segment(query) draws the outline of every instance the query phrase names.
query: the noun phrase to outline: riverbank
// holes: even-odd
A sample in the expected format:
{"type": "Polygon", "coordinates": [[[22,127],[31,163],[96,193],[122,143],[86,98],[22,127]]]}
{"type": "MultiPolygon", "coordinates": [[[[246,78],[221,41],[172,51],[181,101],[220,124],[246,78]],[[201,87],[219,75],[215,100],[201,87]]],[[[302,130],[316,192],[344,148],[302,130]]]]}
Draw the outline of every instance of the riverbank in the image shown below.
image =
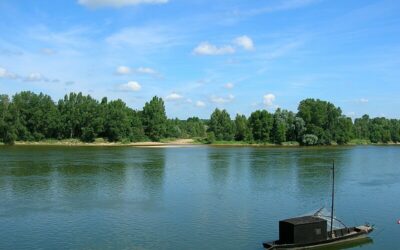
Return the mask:
{"type": "Polygon", "coordinates": [[[142,147],[177,147],[188,146],[201,145],[201,143],[195,141],[194,139],[189,139],[164,140],[160,142],[145,141],[143,142],[127,142],[129,143],[121,142],[108,142],[102,139],[98,139],[94,142],[89,143],[74,139],[70,139],[66,140],[47,140],[35,142],[29,141],[16,141],[14,145],[21,146],[82,146],[97,147],[95,146],[102,147],[125,147],[129,146],[142,147]]]}
{"type": "MultiPolygon", "coordinates": [[[[285,142],[281,144],[263,143],[252,143],[240,141],[216,141],[210,144],[201,141],[196,139],[164,139],[159,142],[146,141],[140,142],[109,142],[100,138],[95,140],[95,142],[87,143],[76,139],[58,140],[47,140],[35,142],[31,141],[16,141],[14,145],[21,146],[69,146],[110,147],[125,147],[129,146],[134,147],[183,147],[204,145],[215,146],[242,147],[300,147],[301,145],[297,142],[285,142]]],[[[360,140],[356,139],[358,140],[353,140],[343,146],[372,145],[400,145],[400,143],[389,142],[387,143],[372,143],[367,140],[360,140]]],[[[337,144],[330,145],[331,146],[342,146],[337,144]]],[[[5,144],[0,143],[0,147],[5,144]]]]}

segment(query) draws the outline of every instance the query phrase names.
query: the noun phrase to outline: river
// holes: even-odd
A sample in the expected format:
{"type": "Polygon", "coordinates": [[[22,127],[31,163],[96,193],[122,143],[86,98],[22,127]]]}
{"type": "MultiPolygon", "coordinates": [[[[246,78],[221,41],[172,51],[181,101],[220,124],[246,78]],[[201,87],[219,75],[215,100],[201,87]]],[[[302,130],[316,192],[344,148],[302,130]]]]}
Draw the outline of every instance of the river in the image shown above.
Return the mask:
{"type": "Polygon", "coordinates": [[[396,224],[400,217],[400,146],[369,146],[302,148],[213,147],[205,146],[173,148],[29,146],[1,147],[0,154],[0,249],[258,249],[262,250],[262,241],[278,239],[278,220],[312,212],[323,206],[329,208],[331,187],[331,163],[336,160],[336,190],[335,211],[337,216],[348,225],[362,224],[368,222],[375,224],[376,230],[371,236],[373,243],[362,245],[363,249],[399,249],[400,225],[396,224]]]}

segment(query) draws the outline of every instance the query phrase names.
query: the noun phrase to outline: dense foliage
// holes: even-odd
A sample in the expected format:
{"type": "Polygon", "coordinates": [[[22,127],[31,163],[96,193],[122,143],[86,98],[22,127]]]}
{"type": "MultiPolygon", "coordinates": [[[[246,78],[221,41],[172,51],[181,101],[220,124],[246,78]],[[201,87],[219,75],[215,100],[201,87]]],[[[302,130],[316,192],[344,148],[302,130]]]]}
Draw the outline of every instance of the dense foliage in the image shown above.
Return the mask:
{"type": "Polygon", "coordinates": [[[108,101],[105,97],[100,102],[89,95],[85,96],[81,93],[70,93],[56,103],[47,95],[26,91],[14,95],[11,100],[7,95],[0,95],[0,142],[13,145],[16,140],[23,141],[38,141],[46,139],[78,139],[84,142],[93,142],[97,138],[103,138],[111,142],[158,141],[164,138],[200,138],[209,143],[216,141],[241,141],[251,143],[270,143],[281,144],[285,142],[297,142],[303,145],[328,145],[334,143],[345,144],[354,138],[375,143],[400,142],[400,121],[395,119],[377,118],[370,118],[367,114],[353,122],[351,118],[343,115],[341,109],[328,102],[314,99],[307,99],[300,102],[297,114],[290,111],[278,109],[273,113],[263,110],[256,110],[248,116],[237,114],[233,121],[226,110],[215,109],[208,120],[202,120],[196,117],[191,117],[186,120],[168,119],[166,115],[164,101],[156,96],[144,105],[143,110],[134,110],[130,108],[121,100],[108,101]]]}
{"type": "Polygon", "coordinates": [[[300,102],[297,115],[290,111],[278,109],[272,114],[265,110],[257,110],[251,113],[248,119],[243,115],[237,115],[234,122],[226,118],[230,115],[224,110],[216,109],[211,116],[208,129],[209,137],[208,141],[217,140],[232,140],[252,142],[281,144],[285,142],[297,142],[302,145],[318,145],[345,144],[349,142],[353,139],[359,139],[374,143],[400,142],[400,120],[382,118],[375,118],[371,119],[366,115],[359,119],[355,119],[354,124],[352,119],[343,115],[341,109],[328,102],[314,99],[307,99],[300,102]]]}
{"type": "Polygon", "coordinates": [[[38,141],[46,139],[79,139],[84,142],[93,142],[97,138],[103,138],[111,142],[128,142],[152,140],[156,141],[162,138],[171,137],[183,138],[204,137],[206,133],[204,123],[199,118],[193,117],[185,121],[167,119],[163,99],[155,97],[143,107],[143,111],[132,110],[121,100],[108,101],[105,97],[100,102],[88,95],[86,96],[81,93],[70,93],[56,103],[47,95],[27,91],[19,93],[13,96],[12,100],[6,95],[0,95],[0,143],[13,144],[15,140],[26,141],[38,141]]]}

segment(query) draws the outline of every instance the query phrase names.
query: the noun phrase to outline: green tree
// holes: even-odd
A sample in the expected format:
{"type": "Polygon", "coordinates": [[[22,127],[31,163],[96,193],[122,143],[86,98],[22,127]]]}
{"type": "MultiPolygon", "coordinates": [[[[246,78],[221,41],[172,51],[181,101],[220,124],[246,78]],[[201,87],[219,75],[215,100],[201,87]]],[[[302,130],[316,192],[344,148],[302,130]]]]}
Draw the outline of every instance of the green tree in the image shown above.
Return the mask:
{"type": "Polygon", "coordinates": [[[248,125],[248,121],[245,115],[241,115],[237,114],[235,118],[235,140],[238,141],[250,141],[252,140],[252,136],[251,131],[248,125]]]}
{"type": "Polygon", "coordinates": [[[278,108],[274,114],[273,117],[273,125],[271,133],[272,133],[272,138],[274,143],[278,144],[282,144],[282,142],[286,141],[286,135],[288,127],[289,113],[278,108]]]}
{"type": "Polygon", "coordinates": [[[131,115],[130,110],[122,100],[119,99],[114,101],[110,101],[107,105],[106,118],[104,128],[105,126],[105,134],[108,140],[112,142],[120,141],[125,140],[130,140],[132,133],[132,121],[130,115],[131,115]]]}
{"type": "Polygon", "coordinates": [[[167,131],[167,119],[165,111],[164,101],[160,97],[154,96],[151,101],[146,103],[143,109],[142,116],[142,122],[144,129],[145,134],[152,140],[158,141],[166,135],[167,131]]]}
{"type": "Polygon", "coordinates": [[[18,139],[23,140],[41,140],[45,138],[56,138],[59,128],[59,114],[56,106],[50,97],[41,93],[38,95],[29,91],[24,91],[13,96],[12,108],[15,116],[18,139]]]}
{"type": "Polygon", "coordinates": [[[400,142],[400,124],[399,120],[393,119],[391,119],[390,122],[390,128],[391,140],[396,143],[399,142],[400,142]]]}
{"type": "Polygon", "coordinates": [[[338,123],[334,131],[334,137],[337,143],[340,144],[344,144],[348,142],[353,138],[354,138],[354,134],[353,129],[354,131],[352,119],[344,116],[343,116],[339,118],[338,123]]]}
{"type": "Polygon", "coordinates": [[[302,145],[310,146],[317,145],[318,143],[318,137],[316,135],[310,134],[305,134],[304,136],[303,134],[302,141],[302,145]]]}
{"type": "Polygon", "coordinates": [[[142,123],[141,116],[140,112],[130,109],[128,110],[130,119],[131,129],[130,141],[136,142],[144,140],[146,136],[145,135],[142,123]]]}
{"type": "Polygon", "coordinates": [[[264,110],[257,110],[250,115],[249,120],[249,126],[252,132],[253,139],[258,142],[270,142],[271,140],[270,135],[271,137],[271,132],[273,124],[273,117],[268,111],[264,110]]]}
{"type": "Polygon", "coordinates": [[[183,133],[182,132],[181,126],[181,122],[179,119],[175,118],[176,119],[168,119],[167,122],[167,127],[166,136],[172,138],[181,138],[183,133]]]}
{"type": "Polygon", "coordinates": [[[354,125],[354,129],[355,137],[359,139],[370,139],[370,117],[367,115],[363,115],[362,118],[359,118],[355,119],[354,125]]]}
{"type": "Polygon", "coordinates": [[[306,130],[306,128],[304,120],[300,117],[294,117],[293,121],[290,124],[289,122],[289,126],[287,134],[288,141],[296,141],[300,143],[301,143],[302,137],[306,130]]]}
{"type": "Polygon", "coordinates": [[[335,130],[338,125],[340,117],[342,117],[342,113],[341,109],[336,107],[331,103],[324,101],[312,99],[307,99],[300,102],[297,116],[302,118],[305,122],[306,126],[306,133],[316,135],[319,139],[319,144],[329,144],[333,141],[336,141],[335,134],[335,130]]]}
{"type": "Polygon", "coordinates": [[[0,95],[0,141],[4,143],[12,146],[17,138],[16,131],[14,126],[15,120],[14,122],[13,117],[10,112],[10,101],[8,96],[6,95],[0,95]]]}
{"type": "Polygon", "coordinates": [[[94,99],[89,95],[85,96],[81,93],[70,93],[69,95],[65,95],[64,99],[58,102],[58,109],[60,113],[62,137],[65,138],[78,138],[84,141],[91,142],[104,130],[104,105],[100,105],[98,101],[94,99]]]}
{"type": "Polygon", "coordinates": [[[229,141],[233,140],[235,133],[234,128],[234,124],[231,119],[229,113],[225,110],[220,111],[217,107],[211,115],[209,123],[208,132],[213,132],[215,136],[216,140],[224,140],[229,141]]]}
{"type": "Polygon", "coordinates": [[[189,117],[186,121],[182,122],[180,126],[181,126],[182,134],[185,137],[191,138],[196,137],[205,137],[206,135],[206,131],[204,122],[197,117],[189,117]]]}

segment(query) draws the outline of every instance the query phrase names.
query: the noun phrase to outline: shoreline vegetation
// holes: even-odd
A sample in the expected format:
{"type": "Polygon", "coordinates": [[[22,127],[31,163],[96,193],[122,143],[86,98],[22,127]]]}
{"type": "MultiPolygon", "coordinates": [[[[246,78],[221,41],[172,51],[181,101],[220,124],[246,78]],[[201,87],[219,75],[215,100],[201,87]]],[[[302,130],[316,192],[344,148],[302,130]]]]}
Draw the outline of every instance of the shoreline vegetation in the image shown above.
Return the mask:
{"type": "MultiPolygon", "coordinates": [[[[29,141],[16,141],[14,145],[17,146],[58,146],[85,147],[83,146],[92,147],[142,147],[157,148],[180,147],[207,146],[215,146],[238,147],[272,147],[270,148],[279,147],[302,147],[302,145],[297,142],[285,142],[281,144],[261,143],[251,143],[235,141],[216,141],[212,143],[206,143],[198,139],[167,139],[157,142],[152,141],[132,142],[122,143],[124,142],[108,142],[101,138],[97,138],[94,142],[84,142],[75,139],[57,140],[29,141]]],[[[349,146],[372,145],[376,146],[393,145],[400,145],[400,142],[374,143],[364,140],[353,140],[343,145],[336,144],[326,145],[323,146],[349,146]]],[[[3,143],[0,143],[0,146],[7,146],[3,143]]]]}
{"type": "Polygon", "coordinates": [[[381,117],[371,118],[367,115],[353,119],[343,114],[341,108],[327,101],[309,98],[301,101],[298,106],[297,113],[279,108],[272,113],[265,109],[254,110],[249,116],[237,114],[232,119],[227,110],[216,108],[207,120],[196,117],[190,117],[185,120],[176,118],[172,119],[167,117],[163,98],[155,96],[140,110],[136,110],[129,107],[121,99],[109,101],[106,96],[99,101],[90,96],[79,93],[71,93],[65,96],[57,102],[53,101],[49,95],[27,91],[23,91],[11,97],[0,94],[0,143],[11,145],[99,145],[103,146],[114,145],[150,146],[203,144],[239,146],[313,146],[367,144],[397,144],[400,140],[400,120],[381,117]]]}

